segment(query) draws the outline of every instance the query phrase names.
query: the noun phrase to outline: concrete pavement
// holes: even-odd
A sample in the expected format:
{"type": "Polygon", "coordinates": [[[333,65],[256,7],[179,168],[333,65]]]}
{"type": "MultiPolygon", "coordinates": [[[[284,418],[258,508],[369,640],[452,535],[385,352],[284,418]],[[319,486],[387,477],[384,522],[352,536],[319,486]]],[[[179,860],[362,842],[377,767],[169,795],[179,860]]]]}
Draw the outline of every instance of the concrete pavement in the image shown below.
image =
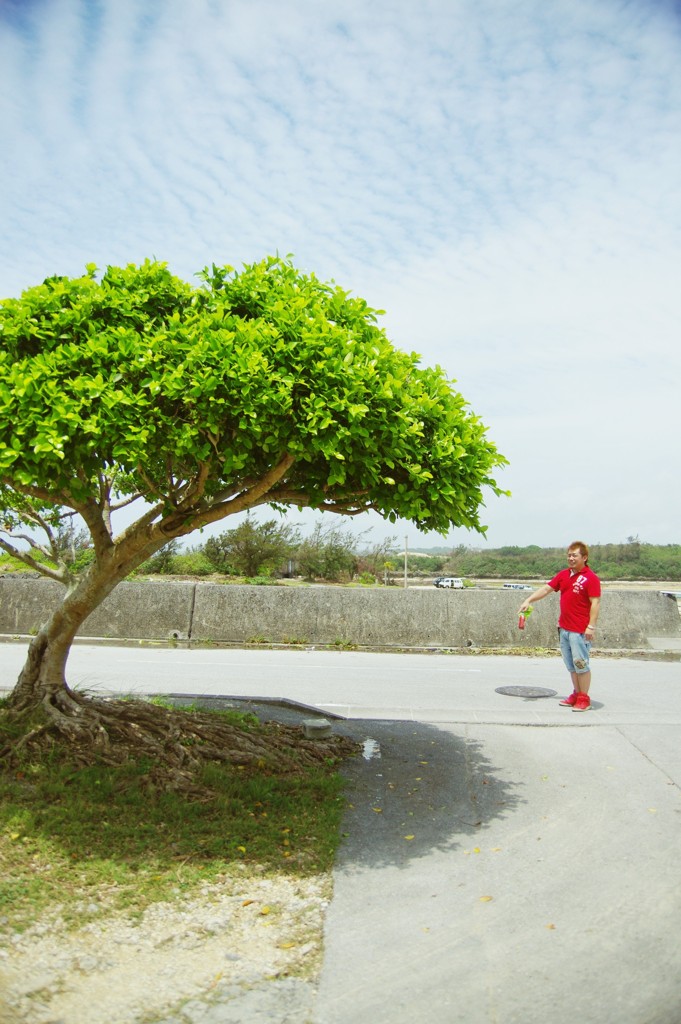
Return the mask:
{"type": "Polygon", "coordinates": [[[677,761],[678,726],[655,726],[655,734],[633,727],[585,727],[582,717],[568,711],[565,727],[534,728],[515,725],[372,723],[367,727],[381,756],[348,765],[350,806],[344,825],[345,839],[336,865],[334,897],[327,918],[324,962],[315,1020],[320,1024],[349,1024],[363,1017],[379,1024],[478,1022],[482,1024],[572,1024],[575,1020],[605,1024],[677,1024],[681,1019],[681,957],[676,928],[681,907],[680,866],[681,799],[667,767],[677,761]],[[658,762],[649,755],[660,740],[664,746],[658,762]]]}
{"type": "Polygon", "coordinates": [[[491,661],[483,666],[484,687],[470,674],[457,678],[457,712],[433,708],[428,721],[405,720],[404,708],[390,709],[401,722],[362,722],[374,742],[368,749],[374,755],[348,766],[351,793],[329,915],[315,1024],[350,1024],[363,1016],[377,1024],[530,1024],[588,1022],[595,1024],[677,1024],[681,1021],[681,948],[675,936],[681,901],[681,677],[678,665],[665,667],[620,660],[594,661],[595,710],[580,715],[557,705],[563,670],[559,662],[524,661],[520,671],[529,686],[556,685],[558,696],[531,700],[498,695],[495,687],[505,675],[517,683],[518,665],[491,661]]]}
{"type": "MultiPolygon", "coordinates": [[[[69,667],[81,685],[108,687],[112,676],[126,686],[158,673],[155,692],[216,693],[290,698],[338,716],[333,727],[360,740],[364,755],[347,764],[348,802],[332,900],[326,920],[325,954],[312,1024],[459,1024],[680,1024],[681,1020],[681,855],[681,668],[678,663],[594,658],[594,710],[580,715],[558,705],[567,677],[558,658],[358,654],[305,651],[150,651],[108,647],[104,653],[110,675],[102,682],[93,657],[76,647],[69,667]],[[527,699],[497,693],[505,684],[555,689],[554,697],[527,699]],[[184,687],[169,673],[171,657],[178,664],[184,687]]],[[[0,665],[11,672],[12,651],[0,646],[0,665]]]]}

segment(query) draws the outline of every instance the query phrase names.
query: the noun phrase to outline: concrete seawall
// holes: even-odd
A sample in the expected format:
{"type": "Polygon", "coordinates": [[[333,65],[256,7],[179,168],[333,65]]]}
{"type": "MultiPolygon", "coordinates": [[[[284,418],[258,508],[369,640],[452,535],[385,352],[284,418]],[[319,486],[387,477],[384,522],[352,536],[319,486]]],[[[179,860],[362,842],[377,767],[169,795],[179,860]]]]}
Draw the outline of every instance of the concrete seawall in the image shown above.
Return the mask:
{"type": "MultiPolygon", "coordinates": [[[[228,643],[268,642],[279,643],[357,644],[361,646],[526,648],[555,647],[558,597],[549,597],[536,605],[524,631],[517,629],[517,609],[524,595],[512,590],[358,589],[327,587],[297,588],[181,582],[124,581],[83,624],[78,636],[83,638],[210,641],[228,643]]],[[[654,591],[604,590],[596,647],[612,650],[652,649],[649,638],[666,639],[677,649],[681,643],[681,622],[675,598],[654,591]]],[[[34,634],[60,600],[64,589],[52,580],[0,577],[0,635],[19,636],[34,634]]]]}

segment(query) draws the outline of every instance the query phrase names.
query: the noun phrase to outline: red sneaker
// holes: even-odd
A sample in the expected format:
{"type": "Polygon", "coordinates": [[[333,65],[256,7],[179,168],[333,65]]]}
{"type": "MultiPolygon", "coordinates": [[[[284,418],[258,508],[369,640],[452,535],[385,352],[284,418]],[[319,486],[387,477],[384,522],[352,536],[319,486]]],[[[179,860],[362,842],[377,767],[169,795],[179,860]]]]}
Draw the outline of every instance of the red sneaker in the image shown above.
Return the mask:
{"type": "Polygon", "coordinates": [[[578,693],[572,711],[586,711],[591,709],[591,703],[588,694],[584,693],[578,693]]]}
{"type": "Polygon", "coordinates": [[[569,696],[559,701],[560,705],[573,707],[575,704],[577,699],[578,693],[575,691],[569,696]]]}

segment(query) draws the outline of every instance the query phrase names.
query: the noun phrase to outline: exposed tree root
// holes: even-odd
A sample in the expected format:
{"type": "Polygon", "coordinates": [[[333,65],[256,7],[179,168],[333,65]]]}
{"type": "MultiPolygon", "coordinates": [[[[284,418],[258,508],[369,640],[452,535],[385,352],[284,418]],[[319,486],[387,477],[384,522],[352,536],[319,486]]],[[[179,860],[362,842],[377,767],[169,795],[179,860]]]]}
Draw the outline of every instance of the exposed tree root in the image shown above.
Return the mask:
{"type": "MultiPolygon", "coordinates": [[[[339,761],[355,753],[358,745],[348,738],[335,735],[324,739],[306,739],[301,727],[269,723],[235,724],[216,713],[173,709],[141,701],[90,699],[67,690],[61,699],[43,704],[41,714],[42,720],[0,749],[0,759],[10,766],[27,757],[43,755],[57,746],[79,767],[95,763],[117,765],[144,760],[150,765],[145,779],[150,787],[161,790],[177,790],[199,797],[210,795],[199,780],[200,767],[210,762],[221,762],[274,774],[294,774],[314,766],[339,761]]],[[[10,721],[13,712],[5,711],[10,721]]]]}

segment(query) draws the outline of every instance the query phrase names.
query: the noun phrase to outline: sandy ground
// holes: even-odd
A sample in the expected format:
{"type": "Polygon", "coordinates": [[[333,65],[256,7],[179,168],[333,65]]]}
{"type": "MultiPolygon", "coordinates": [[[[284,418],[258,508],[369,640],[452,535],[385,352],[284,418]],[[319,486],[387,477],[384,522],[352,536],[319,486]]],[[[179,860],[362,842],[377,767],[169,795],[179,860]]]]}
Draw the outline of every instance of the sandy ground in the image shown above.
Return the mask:
{"type": "Polygon", "coordinates": [[[22,933],[12,935],[0,949],[0,1021],[4,1024],[139,1024],[161,1020],[197,1019],[196,1006],[210,1007],[212,997],[231,995],[234,999],[264,982],[290,978],[315,979],[320,969],[323,920],[331,890],[330,875],[304,879],[264,877],[206,887],[192,899],[152,905],[139,920],[119,914],[96,913],[96,904],[87,909],[95,916],[78,930],[68,930],[60,917],[44,918],[22,933]],[[193,1016],[185,1018],[182,1006],[193,1006],[193,1016]]]}

